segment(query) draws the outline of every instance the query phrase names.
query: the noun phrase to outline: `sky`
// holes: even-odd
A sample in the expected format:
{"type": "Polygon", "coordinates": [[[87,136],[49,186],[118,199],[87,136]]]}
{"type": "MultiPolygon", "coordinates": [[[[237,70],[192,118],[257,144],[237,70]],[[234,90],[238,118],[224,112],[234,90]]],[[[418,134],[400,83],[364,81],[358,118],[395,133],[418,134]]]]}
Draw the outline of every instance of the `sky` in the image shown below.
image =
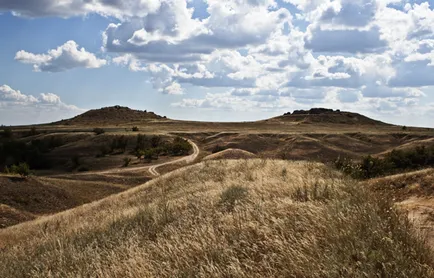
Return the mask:
{"type": "Polygon", "coordinates": [[[356,112],[390,123],[413,126],[434,127],[434,1],[386,0],[61,0],[0,0],[0,124],[13,125],[42,123],[66,119],[91,109],[115,105],[150,111],[175,119],[210,121],[248,121],[264,119],[295,110],[322,107],[356,112]]]}

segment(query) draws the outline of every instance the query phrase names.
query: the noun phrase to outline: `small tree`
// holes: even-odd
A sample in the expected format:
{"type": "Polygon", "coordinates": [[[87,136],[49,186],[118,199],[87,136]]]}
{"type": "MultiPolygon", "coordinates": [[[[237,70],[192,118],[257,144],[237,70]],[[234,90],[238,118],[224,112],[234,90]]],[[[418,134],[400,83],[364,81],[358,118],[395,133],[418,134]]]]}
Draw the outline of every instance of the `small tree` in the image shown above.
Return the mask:
{"type": "Polygon", "coordinates": [[[124,160],[124,164],[123,165],[124,167],[128,167],[131,161],[131,158],[129,157],[125,157],[124,160]]]}
{"type": "Polygon", "coordinates": [[[11,168],[10,172],[15,173],[13,174],[18,174],[23,177],[26,177],[30,175],[30,169],[28,164],[24,162],[22,163],[17,164],[19,165],[13,165],[11,168]]]}
{"type": "Polygon", "coordinates": [[[135,125],[132,129],[132,131],[137,132],[139,131],[139,128],[136,126],[135,125]]]}
{"type": "Polygon", "coordinates": [[[5,166],[3,172],[3,173],[8,174],[10,174],[10,170],[8,166],[5,166]]]}

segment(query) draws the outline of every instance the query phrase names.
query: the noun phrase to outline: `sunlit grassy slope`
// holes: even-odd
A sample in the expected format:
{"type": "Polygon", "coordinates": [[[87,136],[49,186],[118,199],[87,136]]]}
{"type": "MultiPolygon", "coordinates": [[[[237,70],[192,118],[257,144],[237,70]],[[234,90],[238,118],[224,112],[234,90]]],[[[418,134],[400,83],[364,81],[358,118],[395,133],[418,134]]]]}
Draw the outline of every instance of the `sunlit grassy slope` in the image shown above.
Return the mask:
{"type": "Polygon", "coordinates": [[[102,200],[51,216],[11,227],[0,231],[0,277],[232,277],[434,277],[432,253],[415,234],[406,217],[398,214],[387,200],[380,199],[354,182],[320,164],[253,159],[208,161],[181,169],[129,190],[102,200]]]}

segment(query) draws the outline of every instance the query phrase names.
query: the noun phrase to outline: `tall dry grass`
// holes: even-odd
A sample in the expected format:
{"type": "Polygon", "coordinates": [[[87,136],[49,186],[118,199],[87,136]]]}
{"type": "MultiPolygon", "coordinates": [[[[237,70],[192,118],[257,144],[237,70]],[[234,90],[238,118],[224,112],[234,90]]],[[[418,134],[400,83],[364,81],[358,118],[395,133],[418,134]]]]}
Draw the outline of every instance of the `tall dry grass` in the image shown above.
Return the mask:
{"type": "Polygon", "coordinates": [[[432,254],[417,235],[405,216],[399,214],[388,200],[378,198],[354,182],[320,164],[257,159],[253,160],[209,161],[182,169],[156,179],[144,185],[94,203],[0,231],[1,250],[0,255],[0,277],[434,277],[432,254]]]}

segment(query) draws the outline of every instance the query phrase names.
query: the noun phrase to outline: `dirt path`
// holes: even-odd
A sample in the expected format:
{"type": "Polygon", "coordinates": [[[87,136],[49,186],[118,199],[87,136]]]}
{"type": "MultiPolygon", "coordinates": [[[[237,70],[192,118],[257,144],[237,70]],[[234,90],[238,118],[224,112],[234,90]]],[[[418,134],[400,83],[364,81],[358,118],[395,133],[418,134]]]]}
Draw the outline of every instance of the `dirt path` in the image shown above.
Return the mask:
{"type": "Polygon", "coordinates": [[[156,169],[162,166],[179,163],[185,161],[187,164],[190,163],[196,159],[200,152],[200,151],[198,147],[193,141],[189,140],[187,141],[192,145],[193,149],[193,154],[189,155],[189,156],[174,160],[159,164],[150,166],[150,167],[148,170],[151,174],[155,176],[159,176],[160,175],[156,169]]]}
{"type": "MultiPolygon", "coordinates": [[[[167,165],[178,163],[185,161],[187,164],[195,160],[198,155],[199,155],[200,151],[197,145],[193,141],[186,139],[193,147],[193,154],[188,156],[173,160],[158,164],[154,165],[147,165],[135,167],[127,168],[126,167],[99,171],[89,171],[81,173],[77,173],[71,174],[75,176],[86,175],[98,174],[96,175],[107,174],[113,174],[133,172],[137,172],[147,170],[154,176],[158,176],[160,175],[156,170],[157,168],[162,166],[167,165]]],[[[64,176],[64,174],[58,174],[54,175],[47,176],[54,178],[58,176],[64,176]]]]}
{"type": "Polygon", "coordinates": [[[410,197],[410,198],[401,202],[397,203],[397,206],[405,210],[408,214],[409,219],[413,222],[414,226],[425,236],[428,243],[430,247],[434,249],[434,198],[426,197],[410,197]]]}

